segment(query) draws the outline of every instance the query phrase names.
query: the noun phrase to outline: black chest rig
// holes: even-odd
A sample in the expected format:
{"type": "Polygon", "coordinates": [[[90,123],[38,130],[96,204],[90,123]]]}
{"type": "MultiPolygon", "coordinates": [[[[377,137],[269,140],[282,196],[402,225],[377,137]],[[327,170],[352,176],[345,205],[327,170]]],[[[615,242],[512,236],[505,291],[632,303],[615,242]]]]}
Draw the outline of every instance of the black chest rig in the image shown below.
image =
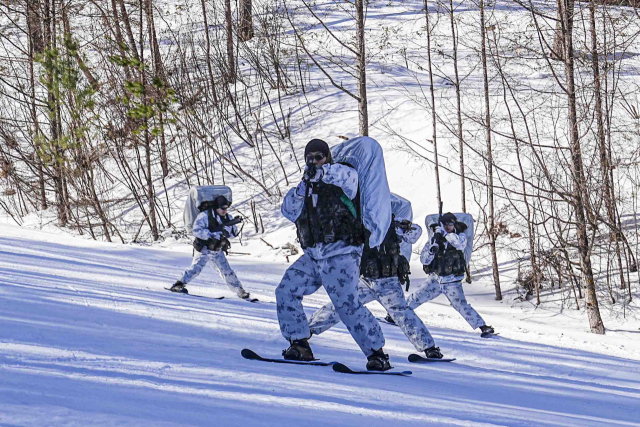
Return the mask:
{"type": "Polygon", "coordinates": [[[401,237],[397,234],[394,219],[382,243],[379,248],[370,248],[368,236],[365,244],[360,269],[361,275],[368,279],[377,279],[397,276],[402,284],[409,282],[410,269],[408,260],[401,254],[400,249],[401,237]]]}
{"type": "MultiPolygon", "coordinates": [[[[229,241],[226,237],[222,236],[220,240],[212,238],[207,240],[204,240],[196,237],[193,243],[194,248],[196,251],[201,252],[203,248],[207,247],[210,251],[218,251],[222,250],[226,253],[231,246],[229,241]]],[[[215,230],[222,224],[217,221],[216,217],[213,213],[213,209],[207,209],[208,223],[208,230],[213,233],[220,230],[215,230]]]]}
{"type": "Polygon", "coordinates": [[[440,248],[432,261],[429,265],[424,265],[423,269],[427,274],[434,273],[440,276],[456,275],[461,276],[465,274],[466,263],[463,252],[457,249],[450,244],[446,244],[446,249],[443,242],[435,242],[439,244],[440,248]]]}
{"type": "Polygon", "coordinates": [[[338,186],[319,181],[314,183],[309,182],[302,212],[295,222],[299,241],[303,249],[315,246],[320,243],[331,243],[342,241],[349,245],[357,246],[364,243],[364,227],[361,220],[360,213],[359,193],[355,200],[351,201],[338,186]]]}

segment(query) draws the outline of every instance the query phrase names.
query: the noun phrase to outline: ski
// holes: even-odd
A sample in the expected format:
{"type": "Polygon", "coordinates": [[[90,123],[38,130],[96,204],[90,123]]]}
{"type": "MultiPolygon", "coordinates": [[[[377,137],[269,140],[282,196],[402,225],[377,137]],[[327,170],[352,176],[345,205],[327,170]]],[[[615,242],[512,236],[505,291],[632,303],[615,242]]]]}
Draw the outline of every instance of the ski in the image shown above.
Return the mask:
{"type": "MultiPolygon", "coordinates": [[[[172,292],[172,293],[180,295],[186,295],[194,297],[206,298],[210,299],[221,300],[225,298],[224,296],[218,297],[210,297],[199,295],[191,294],[187,292],[172,292]]],[[[170,288],[163,288],[165,289],[170,291],[170,288]]]]}
{"type": "Polygon", "coordinates": [[[451,362],[457,360],[454,358],[443,358],[439,359],[433,358],[427,358],[423,356],[416,354],[410,354],[408,357],[409,362],[416,363],[422,363],[443,362],[451,362]]]}
{"type": "Polygon", "coordinates": [[[341,363],[336,362],[332,364],[332,369],[336,372],[350,374],[383,375],[408,376],[412,375],[412,371],[378,371],[356,370],[352,370],[347,366],[341,363]]]}
{"type": "Polygon", "coordinates": [[[488,338],[492,337],[497,336],[500,334],[498,333],[482,332],[480,336],[483,338],[488,338]]]}
{"type": "Polygon", "coordinates": [[[288,364],[304,365],[323,366],[330,366],[338,362],[321,362],[316,360],[312,361],[300,361],[280,359],[265,358],[260,356],[252,350],[248,349],[242,349],[241,354],[245,359],[252,360],[256,360],[266,362],[288,364]]]}

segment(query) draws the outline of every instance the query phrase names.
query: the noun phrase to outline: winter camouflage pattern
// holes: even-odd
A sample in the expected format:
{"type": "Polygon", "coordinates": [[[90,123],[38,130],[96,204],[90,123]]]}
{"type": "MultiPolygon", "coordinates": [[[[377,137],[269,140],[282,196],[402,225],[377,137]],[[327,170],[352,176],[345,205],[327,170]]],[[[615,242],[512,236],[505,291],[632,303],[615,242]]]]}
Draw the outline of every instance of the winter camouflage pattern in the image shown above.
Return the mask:
{"type": "MultiPolygon", "coordinates": [[[[208,230],[209,224],[208,215],[207,211],[199,213],[193,225],[193,236],[203,240],[215,239],[220,240],[223,235],[223,232],[212,232],[208,230]]],[[[237,228],[234,224],[233,226],[225,226],[224,229],[226,237],[236,237],[239,233],[237,228]]],[[[218,224],[222,224],[222,218],[213,210],[213,215],[218,224]]],[[[224,218],[225,222],[233,219],[228,213],[224,218]]]]}
{"type": "Polygon", "coordinates": [[[323,259],[315,260],[306,253],[287,269],[282,280],[276,290],[277,313],[281,331],[285,339],[290,340],[303,339],[312,336],[302,303],[303,296],[313,294],[323,285],[330,298],[340,320],[344,323],[354,339],[366,356],[383,347],[385,342],[381,328],[372,314],[358,299],[358,284],[360,255],[356,253],[338,255],[323,259]]]}
{"type": "MultiPolygon", "coordinates": [[[[340,187],[351,200],[356,197],[358,189],[358,174],[354,169],[344,165],[338,164],[327,164],[320,168],[316,173],[312,181],[316,181],[321,180],[326,183],[340,187]]],[[[355,253],[362,254],[362,246],[357,246],[349,245],[342,241],[331,243],[318,243],[313,247],[304,249],[305,253],[309,254],[315,260],[325,259],[337,255],[355,253]]],[[[291,188],[288,192],[284,199],[281,207],[281,211],[284,217],[295,223],[303,209],[305,193],[306,193],[306,182],[302,181],[296,188],[291,188]]]]}
{"type": "Polygon", "coordinates": [[[441,277],[435,274],[430,274],[425,285],[417,288],[407,297],[407,304],[409,308],[414,309],[442,294],[446,296],[454,308],[460,313],[473,329],[485,325],[484,320],[467,301],[464,294],[461,281],[462,277],[457,277],[451,276],[441,277]]]}
{"type": "MultiPolygon", "coordinates": [[[[417,350],[422,351],[435,345],[433,338],[424,324],[411,308],[407,306],[401,285],[397,277],[372,280],[361,278],[358,284],[358,293],[361,304],[366,304],[372,301],[376,300],[384,307],[417,350]]],[[[309,323],[310,331],[314,334],[320,334],[341,321],[332,303],[328,303],[313,314],[309,323]]]]}
{"type": "MultiPolygon", "coordinates": [[[[464,252],[468,242],[467,238],[465,234],[448,233],[443,230],[442,233],[445,238],[446,242],[444,244],[445,248],[450,245],[456,249],[464,252]]],[[[434,244],[432,237],[425,245],[421,253],[420,260],[423,265],[429,265],[433,260],[436,255],[430,252],[430,247],[434,244]]]]}
{"type": "Polygon", "coordinates": [[[188,283],[199,275],[206,264],[210,262],[213,268],[215,267],[220,275],[225,281],[229,289],[236,293],[241,298],[245,298],[247,294],[237,276],[229,264],[223,251],[212,251],[204,247],[200,253],[196,251],[191,265],[184,273],[180,281],[185,284],[188,283]]]}

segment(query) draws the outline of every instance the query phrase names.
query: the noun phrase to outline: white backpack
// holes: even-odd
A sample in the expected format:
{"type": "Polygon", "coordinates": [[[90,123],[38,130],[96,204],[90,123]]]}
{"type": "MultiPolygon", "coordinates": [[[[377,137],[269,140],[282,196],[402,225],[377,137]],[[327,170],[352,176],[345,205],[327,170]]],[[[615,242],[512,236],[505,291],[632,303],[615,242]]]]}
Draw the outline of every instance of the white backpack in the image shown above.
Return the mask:
{"type": "Polygon", "coordinates": [[[346,141],[330,148],[334,163],[347,163],[357,171],[360,194],[360,210],[364,226],[371,232],[369,243],[372,248],[378,246],[382,243],[391,224],[391,209],[390,192],[388,184],[382,148],[379,143],[370,137],[362,136],[346,141]]]}
{"type": "Polygon", "coordinates": [[[210,186],[199,186],[190,188],[186,201],[183,215],[185,228],[190,235],[193,231],[193,224],[198,214],[201,212],[199,208],[202,203],[215,200],[219,196],[224,196],[231,204],[232,200],[232,191],[228,186],[216,185],[210,186]]]}

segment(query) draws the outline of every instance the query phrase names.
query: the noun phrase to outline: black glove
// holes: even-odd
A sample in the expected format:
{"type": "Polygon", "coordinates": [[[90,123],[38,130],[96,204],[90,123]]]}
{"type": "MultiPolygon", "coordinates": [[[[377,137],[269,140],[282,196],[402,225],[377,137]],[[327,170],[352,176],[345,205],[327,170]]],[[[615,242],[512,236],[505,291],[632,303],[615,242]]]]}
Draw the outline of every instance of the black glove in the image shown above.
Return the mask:
{"type": "Polygon", "coordinates": [[[439,244],[435,243],[434,243],[430,246],[429,251],[432,254],[436,254],[439,250],[440,249],[439,244]]]}
{"type": "Polygon", "coordinates": [[[396,226],[406,232],[407,231],[415,229],[412,224],[411,221],[407,220],[403,220],[401,221],[396,221],[396,226]]]}
{"type": "Polygon", "coordinates": [[[228,239],[224,237],[220,240],[219,250],[225,252],[226,254],[231,246],[231,245],[228,239]]]}

